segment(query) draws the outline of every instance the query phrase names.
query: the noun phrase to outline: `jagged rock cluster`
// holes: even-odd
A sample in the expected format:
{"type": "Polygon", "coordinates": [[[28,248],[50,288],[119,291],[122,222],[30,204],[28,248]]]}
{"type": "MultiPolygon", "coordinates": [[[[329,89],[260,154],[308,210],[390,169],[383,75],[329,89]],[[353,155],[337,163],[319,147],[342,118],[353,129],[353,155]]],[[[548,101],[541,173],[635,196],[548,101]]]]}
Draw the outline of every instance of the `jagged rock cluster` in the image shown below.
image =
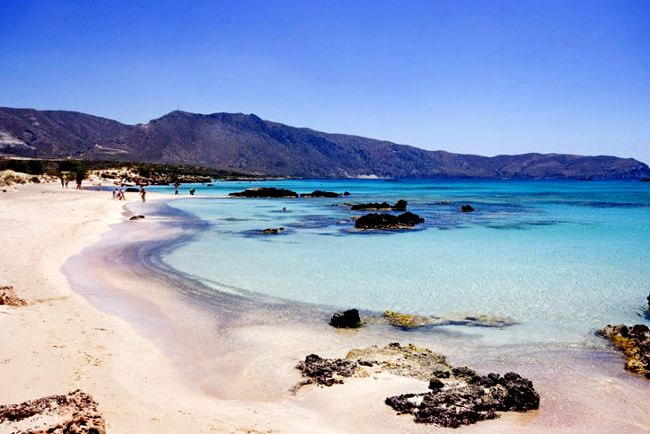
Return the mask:
{"type": "Polygon", "coordinates": [[[79,390],[77,390],[66,395],[56,395],[33,400],[18,404],[0,406],[0,432],[8,432],[20,434],[106,434],[104,417],[97,410],[98,405],[91,396],[79,390]]]}
{"type": "Polygon", "coordinates": [[[372,213],[358,218],[355,223],[355,228],[360,229],[388,229],[397,230],[413,228],[415,224],[423,223],[424,219],[410,212],[407,212],[397,216],[385,213],[377,214],[372,213]]]}
{"type": "Polygon", "coordinates": [[[403,200],[399,200],[396,204],[391,206],[388,202],[378,203],[373,203],[353,204],[349,205],[351,210],[363,210],[367,211],[371,210],[378,211],[397,211],[401,212],[406,211],[407,201],[403,200]]]}
{"type": "Polygon", "coordinates": [[[642,375],[650,380],[650,331],[646,325],[638,324],[631,328],[631,329],[624,325],[609,325],[598,332],[610,341],[614,345],[624,351],[627,358],[625,365],[625,369],[635,374],[642,375]]]}
{"type": "MultiPolygon", "coordinates": [[[[466,381],[446,383],[439,379],[431,380],[430,385],[431,392],[416,394],[406,394],[386,398],[385,402],[400,414],[413,414],[417,423],[423,423],[434,424],[445,427],[456,428],[462,425],[468,425],[498,417],[497,411],[526,411],[538,408],[539,404],[539,397],[533,387],[532,382],[514,373],[508,373],[503,376],[490,372],[487,376],[465,375],[466,381]]],[[[446,379],[448,372],[444,371],[440,375],[446,379]]]]}
{"type": "Polygon", "coordinates": [[[229,196],[236,197],[261,198],[297,198],[299,194],[291,190],[283,189],[279,189],[272,187],[258,187],[256,188],[252,188],[239,192],[235,192],[229,193],[229,196]]]}
{"type": "Polygon", "coordinates": [[[532,382],[514,373],[508,373],[503,376],[493,373],[483,376],[466,367],[453,367],[447,364],[445,356],[413,345],[402,346],[396,342],[383,348],[374,347],[351,350],[344,359],[325,359],[313,354],[307,357],[296,366],[307,379],[297,387],[309,384],[317,384],[323,386],[330,386],[343,383],[345,378],[353,377],[367,377],[380,372],[388,372],[396,375],[416,378],[429,382],[430,392],[417,394],[407,394],[385,398],[385,403],[401,414],[413,414],[417,423],[427,423],[447,427],[458,427],[498,417],[497,411],[526,411],[539,408],[539,396],[534,389],[532,382]]]}
{"type": "MultiPolygon", "coordinates": [[[[323,197],[328,198],[338,198],[342,196],[342,195],[338,193],[318,190],[317,190],[310,193],[305,193],[300,195],[300,197],[305,198],[319,198],[323,197]]],[[[349,195],[350,193],[345,191],[344,195],[349,195]]]]}

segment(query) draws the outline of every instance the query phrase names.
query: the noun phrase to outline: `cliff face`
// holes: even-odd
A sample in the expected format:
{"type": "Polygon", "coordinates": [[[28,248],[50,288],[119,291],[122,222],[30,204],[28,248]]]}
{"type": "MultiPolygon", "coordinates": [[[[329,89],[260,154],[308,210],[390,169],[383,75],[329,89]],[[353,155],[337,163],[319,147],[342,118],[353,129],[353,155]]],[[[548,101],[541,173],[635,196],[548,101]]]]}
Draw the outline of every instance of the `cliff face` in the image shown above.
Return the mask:
{"type": "Polygon", "coordinates": [[[448,153],[444,151],[428,151],[413,147],[355,136],[325,133],[305,128],[296,128],[264,120],[254,115],[219,113],[204,115],[175,111],[146,124],[130,125],[81,113],[58,111],[0,108],[0,153],[29,157],[54,158],[108,159],[126,161],[200,165],[222,169],[276,176],[335,178],[370,176],[400,178],[435,178],[458,177],[501,178],[650,178],[649,166],[635,160],[603,156],[596,157],[556,154],[531,154],[489,157],[448,153]]]}

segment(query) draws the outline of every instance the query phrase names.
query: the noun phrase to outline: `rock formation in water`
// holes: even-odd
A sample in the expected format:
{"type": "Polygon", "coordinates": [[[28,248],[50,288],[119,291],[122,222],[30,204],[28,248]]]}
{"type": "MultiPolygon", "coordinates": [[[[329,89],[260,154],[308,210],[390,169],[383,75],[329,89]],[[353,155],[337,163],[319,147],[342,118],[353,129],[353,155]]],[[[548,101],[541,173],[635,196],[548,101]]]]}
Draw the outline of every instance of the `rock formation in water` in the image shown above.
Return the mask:
{"type": "Polygon", "coordinates": [[[271,234],[271,235],[280,233],[285,231],[285,228],[281,227],[279,228],[267,228],[262,231],[262,234],[268,235],[271,234]]]}
{"type": "Polygon", "coordinates": [[[342,383],[350,377],[370,378],[377,373],[386,372],[396,375],[415,378],[428,382],[430,391],[425,393],[400,395],[386,398],[385,403],[401,414],[413,414],[415,422],[433,424],[446,427],[457,427],[499,417],[497,411],[526,411],[539,408],[539,396],[530,381],[514,373],[508,373],[503,376],[493,373],[482,377],[467,367],[453,367],[448,364],[444,355],[435,353],[428,349],[410,345],[404,346],[394,343],[383,348],[373,347],[350,351],[344,359],[325,359],[313,354],[308,356],[296,366],[307,380],[296,387],[312,384],[323,386],[331,386],[342,383]]]}
{"type": "Polygon", "coordinates": [[[467,204],[468,205],[463,205],[461,208],[461,212],[473,212],[475,211],[473,207],[471,205],[467,204]]]}
{"type": "Polygon", "coordinates": [[[104,417],[97,410],[98,405],[91,396],[79,390],[77,390],[66,395],[56,395],[33,400],[18,404],[0,406],[0,432],[23,434],[106,434],[104,417]]]}
{"type": "Polygon", "coordinates": [[[350,209],[355,211],[359,210],[368,211],[397,211],[401,212],[406,211],[407,205],[407,201],[403,200],[399,200],[396,204],[391,206],[388,202],[376,203],[370,203],[354,204],[350,205],[350,209]]]}
{"type": "Polygon", "coordinates": [[[357,328],[361,326],[362,322],[359,313],[357,309],[352,309],[342,312],[338,312],[333,315],[330,321],[330,325],[334,327],[341,328],[357,328]]]}
{"type": "Polygon", "coordinates": [[[407,212],[397,216],[385,213],[377,214],[372,213],[358,218],[355,222],[355,228],[360,229],[384,229],[395,230],[412,229],[416,224],[423,223],[424,219],[415,214],[407,212]]]}
{"type": "Polygon", "coordinates": [[[279,189],[272,187],[259,187],[255,188],[247,189],[240,192],[235,192],[229,193],[229,196],[236,197],[259,198],[294,198],[299,197],[297,193],[293,191],[285,189],[279,189]]]}
{"type": "Polygon", "coordinates": [[[310,193],[301,194],[300,197],[305,198],[319,198],[323,197],[328,198],[337,198],[342,196],[342,195],[338,193],[325,191],[317,190],[310,193]]]}
{"type": "Polygon", "coordinates": [[[624,325],[608,325],[598,333],[605,337],[614,345],[623,351],[627,358],[625,365],[625,369],[635,374],[642,375],[650,380],[650,331],[646,325],[638,324],[631,329],[624,325]]]}
{"type": "Polygon", "coordinates": [[[399,313],[387,310],[382,315],[388,320],[389,324],[396,327],[405,328],[416,328],[425,326],[429,326],[434,324],[439,323],[439,319],[437,318],[406,314],[399,313]]]}

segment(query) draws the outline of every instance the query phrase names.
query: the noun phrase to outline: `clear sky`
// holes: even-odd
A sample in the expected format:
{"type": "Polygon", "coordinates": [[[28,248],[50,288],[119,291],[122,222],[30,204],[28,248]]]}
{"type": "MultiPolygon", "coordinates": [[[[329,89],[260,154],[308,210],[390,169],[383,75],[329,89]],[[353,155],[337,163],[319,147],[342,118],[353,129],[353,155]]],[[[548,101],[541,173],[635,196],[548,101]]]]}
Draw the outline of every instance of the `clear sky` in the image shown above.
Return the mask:
{"type": "Polygon", "coordinates": [[[144,123],[177,109],[198,113],[231,112],[254,113],[267,120],[329,132],[355,134],[433,150],[490,155],[534,152],[633,157],[650,164],[650,0],[445,0],[294,0],[126,1],[0,0],[0,106],[79,111],[131,124],[144,123]]]}

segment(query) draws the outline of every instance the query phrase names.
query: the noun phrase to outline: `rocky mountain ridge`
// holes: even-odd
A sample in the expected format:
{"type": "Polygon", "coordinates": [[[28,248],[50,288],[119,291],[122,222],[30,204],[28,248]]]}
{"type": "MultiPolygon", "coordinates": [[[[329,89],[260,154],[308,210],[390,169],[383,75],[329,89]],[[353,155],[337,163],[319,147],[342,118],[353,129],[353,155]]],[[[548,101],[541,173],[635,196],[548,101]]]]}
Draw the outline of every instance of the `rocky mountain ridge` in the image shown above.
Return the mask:
{"type": "Polygon", "coordinates": [[[391,178],[524,178],[642,179],[650,177],[650,167],[636,160],[607,156],[584,156],[560,154],[541,154],[503,155],[492,157],[425,150],[410,146],[356,136],[326,133],[306,128],[298,128],[264,120],[253,114],[216,113],[207,115],[175,111],[144,124],[130,125],[86,114],[66,111],[41,111],[30,109],[0,108],[0,154],[34,158],[68,158],[196,165],[254,174],[306,178],[345,178],[368,177],[391,178]]]}

